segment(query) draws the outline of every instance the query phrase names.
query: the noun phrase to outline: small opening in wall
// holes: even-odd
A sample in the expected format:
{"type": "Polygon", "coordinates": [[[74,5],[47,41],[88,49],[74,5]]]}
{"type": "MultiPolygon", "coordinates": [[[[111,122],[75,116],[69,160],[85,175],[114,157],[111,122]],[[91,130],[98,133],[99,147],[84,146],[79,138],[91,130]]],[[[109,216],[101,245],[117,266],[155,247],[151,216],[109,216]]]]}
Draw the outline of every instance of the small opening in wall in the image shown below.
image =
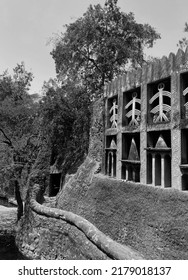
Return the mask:
{"type": "Polygon", "coordinates": [[[148,132],[147,143],[147,147],[154,148],[155,148],[157,143],[159,139],[163,139],[164,143],[166,143],[166,146],[169,148],[171,148],[171,131],[169,130],[162,130],[160,131],[156,131],[148,132]]]}
{"type": "Polygon", "coordinates": [[[169,122],[171,119],[171,82],[170,78],[166,78],[168,79],[161,80],[154,83],[148,84],[147,89],[147,109],[148,123],[151,124],[161,123],[165,122],[169,122]]]}
{"type": "Polygon", "coordinates": [[[184,118],[188,118],[188,72],[181,74],[180,79],[180,92],[181,108],[181,116],[182,120],[184,118]]]}
{"type": "Polygon", "coordinates": [[[135,150],[135,158],[138,157],[138,161],[140,157],[140,133],[123,133],[122,138],[122,159],[123,159],[127,160],[130,155],[130,153],[132,150],[135,150]],[[134,149],[133,148],[134,146],[134,149]]]}
{"type": "Polygon", "coordinates": [[[157,186],[161,186],[161,155],[159,154],[158,153],[155,157],[155,185],[157,186]]]}
{"type": "Polygon", "coordinates": [[[181,163],[184,164],[188,164],[188,129],[182,129],[181,134],[181,163]]]}
{"type": "Polygon", "coordinates": [[[110,175],[108,176],[116,177],[116,164],[117,166],[116,160],[117,162],[116,154],[117,148],[116,139],[116,135],[106,136],[106,141],[105,158],[105,174],[110,175]]]}
{"type": "Polygon", "coordinates": [[[135,171],[135,180],[133,181],[137,182],[140,182],[140,168],[136,168],[135,171]]]}
{"type": "Polygon", "coordinates": [[[113,146],[115,147],[116,144],[117,146],[116,135],[109,135],[111,136],[106,136],[106,148],[109,148],[113,146]]]}
{"type": "Polygon", "coordinates": [[[112,171],[112,165],[113,155],[110,151],[109,154],[109,162],[108,167],[109,171],[108,175],[110,176],[114,175],[112,173],[113,169],[112,171]]]}
{"type": "Polygon", "coordinates": [[[59,191],[60,187],[61,173],[56,173],[58,174],[50,174],[50,183],[49,192],[49,196],[56,196],[59,191]]]}
{"type": "Polygon", "coordinates": [[[107,112],[107,128],[115,128],[117,127],[118,115],[118,100],[117,96],[113,96],[113,97],[108,99],[107,112]]]}
{"type": "Polygon", "coordinates": [[[116,177],[116,152],[114,151],[107,151],[106,156],[106,173],[107,175],[112,177],[116,177]]]}
{"type": "Polygon", "coordinates": [[[182,190],[184,191],[188,191],[188,174],[183,174],[182,177],[182,190]]]}
{"type": "Polygon", "coordinates": [[[133,181],[133,169],[131,165],[129,166],[128,167],[128,179],[129,181],[133,181]]]}
{"type": "Polygon", "coordinates": [[[123,109],[122,116],[122,126],[130,126],[134,128],[138,126],[139,126],[140,122],[141,104],[141,92],[140,87],[139,87],[130,91],[124,92],[123,95],[123,106],[122,111],[123,109]]]}
{"type": "Polygon", "coordinates": [[[125,179],[123,180],[127,179],[126,176],[126,164],[122,163],[122,179],[125,179]]]}
{"type": "Polygon", "coordinates": [[[169,130],[162,130],[160,131],[156,131],[148,132],[147,143],[147,183],[150,184],[157,186],[167,187],[171,187],[171,131],[169,130]]]}
{"type": "Polygon", "coordinates": [[[164,160],[164,187],[171,187],[171,156],[169,155],[165,155],[164,160]]]}
{"type": "Polygon", "coordinates": [[[114,153],[113,156],[114,157],[113,160],[113,175],[111,176],[116,177],[116,153],[114,153]]]}
{"type": "Polygon", "coordinates": [[[153,155],[149,154],[147,156],[147,184],[152,184],[152,156],[153,155]]]}

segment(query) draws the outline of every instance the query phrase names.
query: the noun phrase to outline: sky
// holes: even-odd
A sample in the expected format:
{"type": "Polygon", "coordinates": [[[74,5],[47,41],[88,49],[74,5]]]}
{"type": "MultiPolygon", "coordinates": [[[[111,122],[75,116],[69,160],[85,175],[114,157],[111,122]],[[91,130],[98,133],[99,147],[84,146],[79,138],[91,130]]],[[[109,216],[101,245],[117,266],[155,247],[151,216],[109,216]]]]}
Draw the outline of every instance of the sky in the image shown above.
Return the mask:
{"type": "MultiPolygon", "coordinates": [[[[34,76],[30,92],[33,93],[40,93],[44,81],[48,81],[51,78],[55,78],[55,64],[50,53],[53,47],[52,43],[50,43],[52,38],[64,30],[64,25],[74,21],[78,18],[82,16],[90,4],[94,5],[99,3],[103,6],[106,0],[0,0],[0,75],[4,70],[8,69],[10,73],[17,63],[24,61],[27,70],[33,72],[34,76]]],[[[183,31],[185,22],[188,21],[188,0],[119,0],[118,5],[124,13],[133,12],[138,23],[148,23],[157,30],[161,35],[161,39],[157,41],[153,48],[147,51],[147,54],[157,57],[168,56],[170,52],[177,53],[177,44],[179,40],[186,35],[183,31]]]]}

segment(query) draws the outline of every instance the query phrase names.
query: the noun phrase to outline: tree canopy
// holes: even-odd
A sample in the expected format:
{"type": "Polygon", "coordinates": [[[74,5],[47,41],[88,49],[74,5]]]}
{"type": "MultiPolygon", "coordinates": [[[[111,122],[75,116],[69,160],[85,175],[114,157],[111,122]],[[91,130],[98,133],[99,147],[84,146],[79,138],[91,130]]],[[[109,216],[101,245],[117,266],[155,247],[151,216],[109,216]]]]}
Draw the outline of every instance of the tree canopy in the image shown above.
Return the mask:
{"type": "MultiPolygon", "coordinates": [[[[37,109],[38,111],[38,104],[34,102],[31,96],[28,94],[29,88],[33,78],[33,74],[25,69],[24,62],[16,66],[13,70],[13,75],[10,75],[6,70],[0,77],[0,120],[1,118],[0,127],[0,150],[1,154],[0,165],[0,170],[1,176],[8,177],[6,178],[17,180],[21,186],[23,182],[22,177],[22,172],[24,169],[25,175],[24,173],[25,178],[24,183],[26,183],[26,175],[28,172],[36,157],[39,133],[38,116],[37,109]]],[[[5,178],[4,182],[5,187],[8,187],[9,183],[5,178]]]]}
{"type": "Polygon", "coordinates": [[[43,107],[42,111],[45,129],[51,140],[52,157],[51,164],[59,157],[61,162],[67,171],[78,159],[83,157],[87,152],[89,141],[89,136],[90,120],[93,100],[101,96],[105,82],[111,80],[117,75],[127,71],[127,65],[134,67],[138,67],[144,62],[144,47],[153,47],[153,43],[161,36],[148,24],[140,24],[135,21],[133,13],[125,13],[121,11],[117,4],[118,0],[107,0],[103,8],[100,4],[94,6],[90,5],[87,10],[82,16],[72,23],[65,25],[65,31],[58,36],[54,38],[54,46],[51,54],[55,62],[57,75],[57,80],[51,80],[45,85],[46,96],[43,100],[43,107]]]}
{"type": "Polygon", "coordinates": [[[55,42],[55,46],[51,53],[55,61],[58,77],[63,81],[68,79],[76,81],[81,84],[86,86],[90,92],[96,92],[102,88],[105,81],[111,80],[118,74],[126,71],[126,67],[127,63],[131,63],[135,67],[142,64],[144,53],[144,47],[152,47],[154,42],[161,36],[148,24],[140,24],[135,21],[133,13],[129,13],[127,14],[121,11],[117,4],[118,0],[107,0],[103,8],[100,4],[94,6],[90,5],[86,12],[83,16],[79,18],[74,22],[65,26],[66,29],[55,42]]]}
{"type": "Polygon", "coordinates": [[[51,151],[51,165],[58,163],[64,168],[63,173],[65,174],[76,163],[87,153],[89,138],[90,120],[92,109],[92,101],[101,96],[103,87],[105,82],[111,80],[117,75],[127,71],[127,65],[134,67],[139,67],[144,62],[144,51],[145,47],[152,47],[154,42],[161,36],[148,24],[140,24],[136,22],[133,13],[125,13],[121,11],[117,4],[118,0],[107,0],[103,8],[100,4],[94,6],[90,5],[86,12],[74,22],[65,26],[65,32],[60,34],[60,37],[54,39],[55,44],[51,53],[56,65],[57,78],[53,80],[51,79],[44,86],[45,94],[39,103],[35,103],[33,97],[27,93],[33,78],[33,73],[26,71],[23,63],[17,65],[12,76],[6,71],[0,76],[0,141],[1,147],[0,152],[4,153],[3,159],[0,163],[0,168],[5,165],[7,157],[11,161],[7,163],[7,167],[12,163],[22,162],[22,166],[17,177],[17,182],[24,168],[30,168],[34,162],[40,149],[40,138],[46,138],[47,149],[51,151]]]}
{"type": "Polygon", "coordinates": [[[42,126],[43,134],[47,135],[49,148],[52,150],[50,164],[63,167],[64,171],[63,170],[64,175],[75,163],[78,159],[82,160],[83,156],[87,153],[89,137],[90,117],[90,103],[87,95],[81,86],[75,87],[71,82],[60,86],[54,82],[50,81],[45,87],[46,93],[41,102],[40,112],[42,117],[42,126]]]}

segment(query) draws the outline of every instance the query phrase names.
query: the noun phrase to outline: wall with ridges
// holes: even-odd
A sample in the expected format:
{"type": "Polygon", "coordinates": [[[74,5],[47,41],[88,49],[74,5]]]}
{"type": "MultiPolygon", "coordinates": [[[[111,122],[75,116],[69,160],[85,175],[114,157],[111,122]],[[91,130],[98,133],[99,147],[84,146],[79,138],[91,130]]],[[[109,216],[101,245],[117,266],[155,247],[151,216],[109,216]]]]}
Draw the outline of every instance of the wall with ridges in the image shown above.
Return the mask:
{"type": "Polygon", "coordinates": [[[132,89],[132,88],[140,86],[144,82],[149,83],[165,78],[169,77],[174,71],[180,71],[187,70],[188,64],[188,46],[185,51],[179,49],[176,54],[170,53],[169,57],[163,56],[162,59],[157,59],[153,62],[149,62],[136,70],[130,71],[126,74],[119,76],[112,81],[106,84],[104,90],[104,97],[110,97],[116,95],[119,90],[119,84],[123,84],[121,90],[124,92],[132,89]]]}

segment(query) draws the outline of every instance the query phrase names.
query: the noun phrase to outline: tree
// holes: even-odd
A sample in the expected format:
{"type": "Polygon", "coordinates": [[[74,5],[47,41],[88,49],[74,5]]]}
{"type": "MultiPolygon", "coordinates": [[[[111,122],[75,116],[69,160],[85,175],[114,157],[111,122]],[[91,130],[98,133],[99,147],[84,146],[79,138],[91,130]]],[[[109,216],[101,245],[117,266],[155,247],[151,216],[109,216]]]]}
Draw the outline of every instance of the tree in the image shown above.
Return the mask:
{"type": "Polygon", "coordinates": [[[41,133],[48,137],[48,144],[51,151],[51,156],[50,165],[55,165],[62,170],[62,177],[63,179],[68,170],[73,167],[78,160],[81,161],[86,153],[88,148],[90,119],[90,109],[89,105],[90,103],[86,94],[82,86],[76,86],[71,83],[66,83],[65,85],[61,85],[55,80],[50,79],[49,82],[44,84],[43,90],[46,93],[41,101],[41,106],[42,128],[43,132],[41,133]]]}
{"type": "Polygon", "coordinates": [[[95,93],[100,92],[106,81],[111,80],[117,75],[125,71],[127,63],[131,63],[135,68],[142,64],[143,60],[144,47],[152,47],[156,39],[160,38],[160,35],[148,24],[140,24],[136,23],[133,13],[122,13],[117,5],[118,0],[107,0],[103,8],[100,4],[94,6],[90,5],[85,14],[74,22],[66,26],[66,31],[60,35],[59,40],[56,37],[55,46],[51,53],[55,61],[58,78],[63,81],[67,80],[71,80],[85,86],[91,96],[95,93]]]}
{"type": "MultiPolygon", "coordinates": [[[[179,43],[176,45],[179,47],[183,50],[185,50],[188,45],[188,39],[185,37],[183,37],[180,41],[179,39],[179,43]]],[[[188,24],[186,21],[184,28],[184,32],[188,32],[188,24]]]]}
{"type": "Polygon", "coordinates": [[[117,4],[118,0],[107,0],[103,8],[100,4],[94,6],[90,5],[84,15],[72,23],[65,26],[65,32],[60,34],[59,38],[54,38],[54,47],[51,53],[56,65],[57,78],[56,82],[51,80],[47,85],[47,89],[48,95],[45,100],[44,107],[48,108],[43,117],[47,124],[43,126],[50,131],[46,134],[51,135],[52,153],[54,158],[52,162],[59,157],[61,165],[64,169],[64,174],[87,153],[89,141],[89,137],[90,119],[93,101],[102,95],[103,86],[105,82],[111,80],[117,75],[126,72],[127,66],[137,67],[141,65],[144,59],[144,47],[152,47],[156,39],[160,38],[159,34],[148,24],[137,24],[132,13],[127,14],[121,11],[117,4]],[[57,115],[61,116],[61,121],[57,119],[57,115]],[[53,121],[48,117],[53,115],[53,121]],[[54,104],[49,106],[49,101],[54,104]],[[67,134],[65,136],[65,130],[67,130],[67,134]]]}
{"type": "Polygon", "coordinates": [[[13,178],[14,181],[15,193],[18,204],[18,219],[22,215],[23,209],[20,192],[20,185],[23,186],[27,178],[23,181],[22,174],[24,170],[25,178],[36,156],[37,150],[37,141],[39,134],[38,115],[37,111],[38,107],[37,103],[34,103],[28,92],[30,84],[33,78],[33,74],[25,70],[24,62],[16,66],[13,70],[13,75],[11,76],[6,70],[0,77],[0,117],[1,121],[0,126],[0,140],[2,157],[1,158],[1,167],[0,172],[8,177],[9,179],[13,178]],[[3,160],[7,157],[8,161],[3,160]]]}

